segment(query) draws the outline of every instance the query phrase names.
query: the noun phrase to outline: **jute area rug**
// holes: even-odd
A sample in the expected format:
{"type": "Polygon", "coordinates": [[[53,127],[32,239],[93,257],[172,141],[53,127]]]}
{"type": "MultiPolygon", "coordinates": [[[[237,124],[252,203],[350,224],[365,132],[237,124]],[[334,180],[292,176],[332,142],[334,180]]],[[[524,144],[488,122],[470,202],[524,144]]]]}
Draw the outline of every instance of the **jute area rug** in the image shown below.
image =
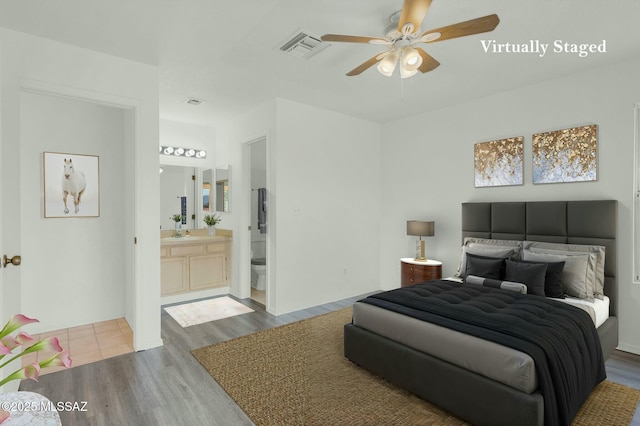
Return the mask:
{"type": "MultiPolygon", "coordinates": [[[[196,358],[257,425],[461,425],[466,423],[441,409],[408,393],[356,366],[343,356],[343,325],[351,321],[351,307],[342,310],[260,332],[192,351],[196,358]]],[[[575,419],[574,425],[629,425],[640,400],[640,391],[609,382],[604,382],[596,388],[575,419]]]]}
{"type": "Polygon", "coordinates": [[[204,323],[234,316],[246,313],[254,312],[252,309],[226,296],[166,307],[163,309],[180,324],[183,328],[204,323]]]}

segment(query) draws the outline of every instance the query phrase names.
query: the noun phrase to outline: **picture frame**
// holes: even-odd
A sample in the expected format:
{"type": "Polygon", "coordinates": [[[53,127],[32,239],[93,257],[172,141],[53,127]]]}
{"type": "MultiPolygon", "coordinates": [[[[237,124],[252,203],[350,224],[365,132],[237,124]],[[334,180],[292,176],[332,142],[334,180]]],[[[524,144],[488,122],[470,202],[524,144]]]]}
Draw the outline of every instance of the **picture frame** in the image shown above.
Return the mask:
{"type": "Polygon", "coordinates": [[[67,218],[100,217],[100,180],[99,159],[98,155],[77,154],[53,152],[43,152],[43,204],[44,218],[67,218]]]}
{"type": "Polygon", "coordinates": [[[474,144],[474,183],[476,188],[487,187],[510,186],[524,185],[523,173],[524,153],[524,136],[519,136],[510,138],[478,143],[474,144]]]}
{"type": "Polygon", "coordinates": [[[597,124],[535,134],[532,138],[532,178],[534,184],[540,184],[596,181],[598,171],[597,124]]]}

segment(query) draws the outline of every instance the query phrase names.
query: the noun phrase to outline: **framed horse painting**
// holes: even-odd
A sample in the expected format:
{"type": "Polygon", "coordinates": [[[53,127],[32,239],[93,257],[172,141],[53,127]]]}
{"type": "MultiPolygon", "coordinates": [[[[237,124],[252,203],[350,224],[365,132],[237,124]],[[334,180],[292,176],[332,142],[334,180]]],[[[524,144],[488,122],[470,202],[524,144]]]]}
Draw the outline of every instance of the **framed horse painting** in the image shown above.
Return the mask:
{"type": "Polygon", "coordinates": [[[74,154],[50,152],[43,152],[44,194],[44,218],[92,217],[100,217],[100,210],[99,157],[94,155],[74,154]]]}

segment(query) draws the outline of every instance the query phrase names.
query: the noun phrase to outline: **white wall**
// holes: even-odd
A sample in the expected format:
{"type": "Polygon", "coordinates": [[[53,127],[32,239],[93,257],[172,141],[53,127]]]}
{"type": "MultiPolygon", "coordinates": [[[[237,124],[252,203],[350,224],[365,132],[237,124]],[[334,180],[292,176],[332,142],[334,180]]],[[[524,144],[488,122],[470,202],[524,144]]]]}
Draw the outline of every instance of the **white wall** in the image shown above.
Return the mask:
{"type": "MultiPolygon", "coordinates": [[[[21,154],[20,109],[20,93],[25,89],[113,105],[124,109],[124,128],[128,132],[117,140],[127,142],[123,152],[127,157],[119,170],[128,182],[123,193],[122,207],[129,222],[122,224],[117,232],[125,232],[121,247],[127,254],[124,265],[113,265],[124,269],[126,317],[134,331],[134,349],[141,350],[161,345],[160,330],[160,289],[158,201],[159,197],[158,160],[158,67],[141,64],[69,45],[0,28],[2,95],[2,117],[3,183],[11,177],[11,185],[3,185],[3,248],[18,255],[22,248],[22,229],[29,230],[29,223],[22,220],[18,201],[20,197],[15,188],[21,188],[19,167],[21,154]],[[134,235],[138,242],[134,246],[134,235]]],[[[69,292],[66,304],[50,304],[47,311],[33,313],[38,317],[51,317],[68,308],[75,295],[69,292]]],[[[23,265],[12,272],[10,286],[20,289],[21,275],[29,267],[38,267],[25,257],[23,265]]],[[[35,294],[12,295],[12,310],[20,310],[25,299],[35,294]]],[[[9,275],[5,275],[3,286],[7,284],[9,275]]],[[[5,311],[4,315],[16,313],[5,311]]]]}
{"type": "MultiPolygon", "coordinates": [[[[241,298],[250,297],[250,242],[251,236],[248,227],[251,223],[251,192],[250,153],[247,143],[262,138],[266,137],[268,148],[275,137],[275,101],[269,101],[257,106],[253,109],[237,117],[232,121],[217,128],[216,161],[218,165],[227,164],[231,166],[231,212],[217,212],[223,220],[218,227],[233,230],[232,262],[233,266],[231,292],[234,296],[241,298]]],[[[275,288],[269,290],[267,297],[267,312],[275,313],[275,288]]],[[[275,283],[275,268],[270,268],[268,282],[275,283]]],[[[272,178],[267,175],[267,187],[271,184],[272,178]]],[[[271,164],[270,172],[275,173],[275,165],[271,164]]],[[[271,212],[275,214],[275,205],[269,207],[271,212]]],[[[268,244],[272,244],[268,234],[268,244]]],[[[269,204],[273,200],[269,197],[269,204]]]]}
{"type": "MultiPolygon", "coordinates": [[[[124,159],[124,113],[122,109],[73,99],[23,92],[21,98],[21,170],[22,254],[25,260],[22,276],[22,309],[25,314],[38,317],[41,323],[31,328],[34,332],[62,328],[123,317],[125,313],[125,283],[124,268],[115,266],[125,264],[123,245],[125,235],[123,225],[127,217],[122,207],[125,181],[121,172],[124,159]],[[42,197],[42,155],[44,151],[94,155],[99,156],[100,184],[100,216],[93,218],[43,218],[42,197]],[[66,306],[71,296],[74,302],[73,309],[50,309],[50,306],[66,306]]],[[[63,198],[60,191],[53,193],[47,191],[47,197],[63,198]]],[[[68,203],[73,210],[71,198],[68,203]]]]}
{"type": "Polygon", "coordinates": [[[634,104],[640,100],[640,86],[636,83],[640,70],[640,59],[612,66],[563,77],[386,124],[382,133],[382,216],[380,274],[383,289],[398,287],[400,282],[399,258],[411,256],[415,238],[406,236],[405,222],[410,219],[428,219],[436,222],[435,237],[427,238],[427,256],[444,262],[443,274],[450,275],[457,269],[461,239],[461,222],[460,203],[479,201],[613,199],[619,200],[618,260],[620,348],[640,354],[640,336],[635,327],[640,321],[640,286],[632,284],[631,234],[633,195],[634,104]],[[537,185],[531,184],[531,134],[539,132],[568,128],[589,124],[598,124],[599,169],[597,182],[537,185]],[[513,136],[525,136],[525,186],[474,189],[473,162],[473,144],[513,136]]]}
{"type": "Polygon", "coordinates": [[[219,160],[231,164],[233,176],[232,211],[223,215],[223,224],[232,222],[234,231],[234,273],[232,293],[240,297],[248,297],[250,288],[250,233],[246,227],[251,224],[251,193],[250,152],[247,143],[266,136],[267,158],[267,173],[266,180],[268,208],[267,258],[268,272],[267,311],[277,315],[376,290],[380,287],[378,274],[380,211],[380,125],[341,114],[280,98],[259,106],[218,131],[219,160]],[[221,160],[225,154],[229,161],[221,160]]]}
{"type": "Polygon", "coordinates": [[[277,210],[274,223],[270,221],[270,230],[276,227],[277,313],[284,313],[376,290],[380,287],[378,269],[381,190],[380,167],[381,161],[380,126],[374,123],[284,99],[276,99],[276,147],[271,148],[272,161],[277,167],[275,190],[277,210]]]}
{"type": "Polygon", "coordinates": [[[207,168],[213,168],[216,163],[215,159],[216,141],[216,128],[190,123],[162,119],[160,120],[159,139],[159,145],[164,146],[177,146],[185,148],[202,149],[208,152],[206,159],[191,158],[169,155],[160,155],[160,164],[179,165],[190,167],[207,168]]]}

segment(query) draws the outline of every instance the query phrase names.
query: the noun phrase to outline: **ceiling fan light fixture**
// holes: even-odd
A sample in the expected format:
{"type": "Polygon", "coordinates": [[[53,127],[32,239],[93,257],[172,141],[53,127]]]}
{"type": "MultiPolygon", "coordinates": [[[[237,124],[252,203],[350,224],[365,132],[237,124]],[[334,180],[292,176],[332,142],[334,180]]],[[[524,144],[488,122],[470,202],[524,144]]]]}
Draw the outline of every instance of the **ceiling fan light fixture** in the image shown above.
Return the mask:
{"type": "Polygon", "coordinates": [[[392,50],[380,61],[377,67],[378,71],[385,76],[390,77],[393,73],[395,69],[399,56],[397,50],[392,50]]]}
{"type": "Polygon", "coordinates": [[[412,70],[408,70],[401,66],[400,69],[400,75],[402,79],[408,78],[413,76],[417,74],[418,72],[418,70],[416,69],[412,70]]]}
{"type": "Polygon", "coordinates": [[[425,43],[432,42],[437,40],[441,37],[442,33],[435,31],[437,32],[431,32],[423,35],[420,39],[420,41],[425,43]]]}
{"type": "Polygon", "coordinates": [[[421,66],[423,61],[421,56],[417,50],[411,46],[407,46],[402,49],[402,61],[401,68],[409,72],[417,70],[421,66]]]}

